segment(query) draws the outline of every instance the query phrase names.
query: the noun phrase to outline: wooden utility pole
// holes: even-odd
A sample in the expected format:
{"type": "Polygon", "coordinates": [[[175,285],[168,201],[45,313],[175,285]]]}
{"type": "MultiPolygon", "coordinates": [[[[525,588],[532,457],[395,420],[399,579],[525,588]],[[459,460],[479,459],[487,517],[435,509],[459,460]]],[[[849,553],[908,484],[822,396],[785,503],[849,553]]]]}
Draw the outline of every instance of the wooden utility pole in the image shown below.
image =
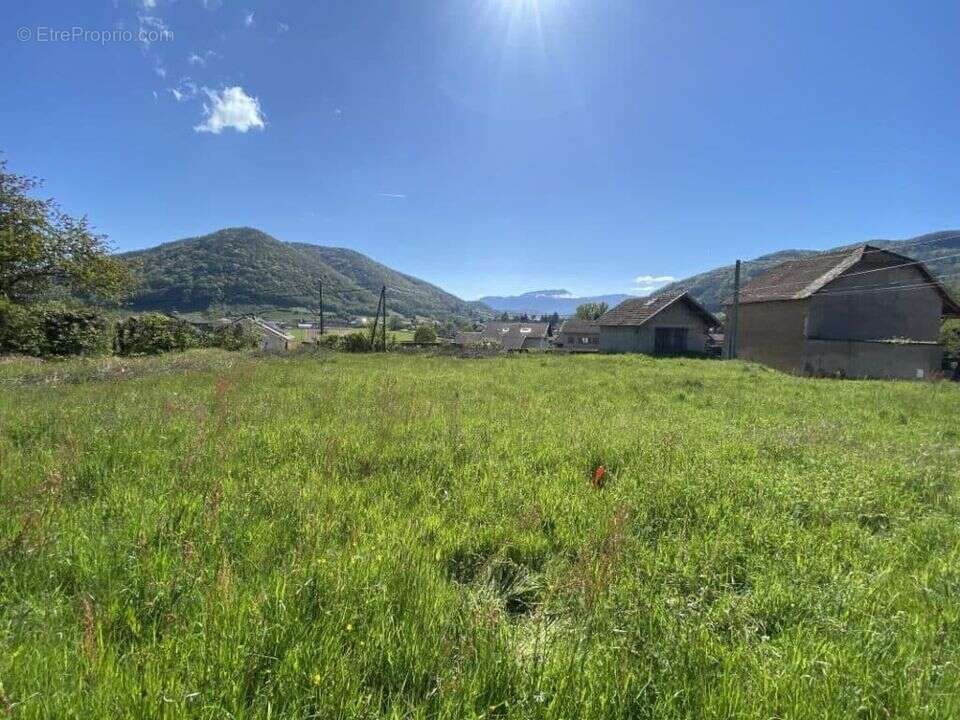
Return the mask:
{"type": "Polygon", "coordinates": [[[381,300],[383,316],[382,321],[383,325],[381,330],[382,346],[382,350],[386,353],[386,333],[387,317],[386,294],[386,286],[383,284],[381,294],[381,300]]]}
{"type": "Polygon", "coordinates": [[[738,336],[740,293],[741,267],[741,262],[738,258],[735,265],[733,305],[732,305],[728,331],[730,336],[727,344],[728,354],[728,359],[736,359],[738,351],[738,336]]]}
{"type": "Polygon", "coordinates": [[[320,312],[319,334],[322,336],[324,333],[324,317],[323,294],[323,286],[321,281],[320,283],[319,290],[320,312]]]}
{"type": "Polygon", "coordinates": [[[382,292],[381,295],[378,299],[378,305],[377,307],[373,325],[371,329],[371,351],[375,348],[377,333],[377,325],[379,320],[381,307],[383,299],[382,292]]]}

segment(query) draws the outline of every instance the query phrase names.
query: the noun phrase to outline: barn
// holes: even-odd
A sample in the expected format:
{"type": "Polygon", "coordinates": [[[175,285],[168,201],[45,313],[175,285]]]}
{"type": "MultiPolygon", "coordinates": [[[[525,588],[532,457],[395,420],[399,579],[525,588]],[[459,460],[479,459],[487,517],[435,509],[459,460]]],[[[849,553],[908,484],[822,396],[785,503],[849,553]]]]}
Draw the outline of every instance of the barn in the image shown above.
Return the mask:
{"type": "Polygon", "coordinates": [[[677,291],[641,298],[628,299],[599,318],[598,323],[600,329],[599,346],[601,352],[632,352],[658,355],[707,354],[710,330],[720,326],[720,321],[686,291],[677,291]]]}

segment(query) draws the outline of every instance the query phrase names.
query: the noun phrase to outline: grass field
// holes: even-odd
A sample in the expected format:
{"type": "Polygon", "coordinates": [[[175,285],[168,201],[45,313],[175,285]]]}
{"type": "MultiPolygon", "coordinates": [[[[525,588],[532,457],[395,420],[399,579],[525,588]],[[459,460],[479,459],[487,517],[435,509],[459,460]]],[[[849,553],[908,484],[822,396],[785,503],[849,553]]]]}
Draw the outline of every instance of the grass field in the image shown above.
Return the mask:
{"type": "Polygon", "coordinates": [[[948,718],[960,716],[960,391],[956,384],[853,382],[796,379],[744,364],[618,356],[530,356],[477,360],[404,356],[255,357],[206,351],[159,359],[0,364],[0,715],[22,718],[948,718]],[[603,465],[606,485],[595,489],[590,478],[603,465]]]}

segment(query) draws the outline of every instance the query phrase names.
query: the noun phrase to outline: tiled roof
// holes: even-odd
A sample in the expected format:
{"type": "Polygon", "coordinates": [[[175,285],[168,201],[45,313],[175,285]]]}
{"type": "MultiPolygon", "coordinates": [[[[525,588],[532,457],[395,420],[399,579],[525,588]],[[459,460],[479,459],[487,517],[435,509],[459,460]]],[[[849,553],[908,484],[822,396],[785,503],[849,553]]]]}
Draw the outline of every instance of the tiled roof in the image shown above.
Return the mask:
{"type": "Polygon", "coordinates": [[[693,309],[703,315],[711,325],[719,325],[719,321],[708,311],[689,295],[688,291],[678,291],[641,298],[629,299],[610,310],[598,319],[598,324],[602,326],[641,326],[664,309],[681,300],[688,303],[693,309]]]}
{"type": "MultiPolygon", "coordinates": [[[[960,316],[960,306],[944,287],[929,271],[923,263],[895,252],[865,244],[850,249],[817,255],[781,264],[756,277],[741,288],[740,303],[749,303],[801,299],[809,297],[845,273],[862,259],[865,253],[881,252],[898,259],[904,265],[914,265],[924,279],[943,297],[943,314],[960,316]]],[[[733,301],[731,297],[727,304],[733,301]]]]}
{"type": "Polygon", "coordinates": [[[584,335],[593,334],[599,334],[600,328],[597,321],[592,321],[576,319],[570,319],[563,322],[559,330],[560,333],[584,334],[584,335]]]}
{"type": "Polygon", "coordinates": [[[506,350],[520,350],[527,339],[542,339],[547,337],[549,332],[549,323],[513,322],[490,322],[485,325],[481,334],[483,339],[500,343],[506,350]]]}
{"type": "Polygon", "coordinates": [[[878,250],[868,245],[862,245],[855,248],[831,253],[825,253],[783,263],[774,267],[753,279],[741,287],[740,302],[745,303],[800,299],[808,297],[844,272],[860,260],[865,250],[878,250]]]}

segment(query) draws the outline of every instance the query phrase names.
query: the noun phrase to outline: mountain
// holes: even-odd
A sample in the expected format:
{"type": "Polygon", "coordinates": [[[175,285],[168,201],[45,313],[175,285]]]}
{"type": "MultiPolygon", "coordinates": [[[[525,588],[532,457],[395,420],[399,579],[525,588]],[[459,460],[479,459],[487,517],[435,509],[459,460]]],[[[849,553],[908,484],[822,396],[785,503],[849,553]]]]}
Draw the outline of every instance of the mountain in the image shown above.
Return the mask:
{"type": "Polygon", "coordinates": [[[331,315],[345,318],[375,314],[381,285],[387,285],[388,310],[408,316],[420,315],[440,319],[454,317],[479,317],[485,310],[476,303],[468,303],[429,283],[396,271],[352,250],[280,241],[259,230],[251,228],[227,228],[208,235],[169,242],[149,249],[125,253],[119,256],[134,267],[143,282],[129,303],[134,310],[201,311],[211,309],[260,310],[275,309],[311,311],[319,306],[319,290],[322,282],[325,309],[331,315]]]}
{"type": "MultiPolygon", "coordinates": [[[[945,230],[901,240],[874,239],[865,242],[923,261],[934,275],[941,277],[943,282],[956,288],[960,281],[960,230],[945,230]]],[[[686,289],[712,311],[722,310],[723,302],[733,295],[734,265],[726,265],[673,283],[657,290],[654,294],[686,289]]],[[[805,250],[784,250],[741,263],[741,282],[746,282],[771,267],[784,262],[816,254],[819,251],[805,250]]],[[[832,249],[839,250],[851,245],[832,249]]]]}
{"type": "Polygon", "coordinates": [[[569,316],[574,314],[578,306],[587,303],[596,303],[603,302],[612,307],[631,297],[630,295],[616,294],[587,297],[576,297],[564,289],[534,291],[515,296],[488,296],[480,298],[479,302],[498,312],[507,312],[513,314],[529,314],[540,315],[557,313],[563,316],[569,316]]]}

